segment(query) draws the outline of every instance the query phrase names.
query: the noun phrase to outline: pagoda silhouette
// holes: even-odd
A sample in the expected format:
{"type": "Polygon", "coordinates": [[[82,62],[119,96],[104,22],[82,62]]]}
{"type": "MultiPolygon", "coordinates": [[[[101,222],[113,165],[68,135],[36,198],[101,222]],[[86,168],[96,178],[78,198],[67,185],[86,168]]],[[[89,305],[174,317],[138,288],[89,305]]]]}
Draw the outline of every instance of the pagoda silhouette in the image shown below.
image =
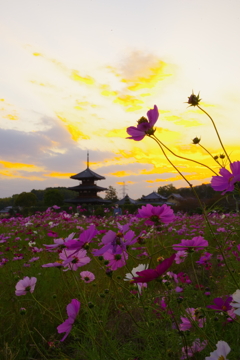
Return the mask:
{"type": "Polygon", "coordinates": [[[103,180],[106,178],[92,171],[89,167],[89,153],[87,153],[87,168],[83,171],[70,177],[72,179],[80,181],[79,185],[72,187],[68,187],[68,189],[73,191],[78,192],[78,197],[64,201],[68,203],[79,204],[106,204],[111,203],[111,201],[103,199],[96,194],[99,192],[104,191],[109,189],[98,186],[94,181],[103,180]]]}

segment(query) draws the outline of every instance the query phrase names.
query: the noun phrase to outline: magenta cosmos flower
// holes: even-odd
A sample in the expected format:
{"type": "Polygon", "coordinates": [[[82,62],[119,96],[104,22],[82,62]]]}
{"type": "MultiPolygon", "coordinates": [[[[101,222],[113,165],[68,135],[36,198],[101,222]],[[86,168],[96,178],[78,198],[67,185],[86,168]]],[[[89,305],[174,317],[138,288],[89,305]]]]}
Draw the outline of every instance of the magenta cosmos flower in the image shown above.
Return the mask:
{"type": "Polygon", "coordinates": [[[179,250],[190,251],[197,251],[202,250],[206,247],[208,246],[208,241],[206,240],[201,236],[196,236],[198,237],[194,237],[190,240],[186,240],[182,239],[180,244],[173,244],[173,249],[177,251],[179,250]]]}
{"type": "Polygon", "coordinates": [[[63,341],[64,341],[69,334],[71,330],[76,318],[78,314],[80,309],[80,305],[81,305],[79,301],[75,299],[73,299],[67,306],[66,308],[68,316],[68,319],[66,320],[61,324],[57,327],[58,333],[65,333],[64,337],[60,340],[63,341]]]}
{"type": "Polygon", "coordinates": [[[29,278],[27,275],[27,277],[25,277],[17,283],[15,288],[16,288],[15,294],[18,296],[25,295],[29,292],[33,293],[37,280],[37,279],[38,278],[34,277],[29,278]]]}
{"type": "Polygon", "coordinates": [[[159,114],[158,109],[156,105],[154,105],[154,109],[148,110],[147,115],[148,119],[144,117],[142,117],[139,121],[138,119],[138,123],[137,127],[132,126],[127,128],[127,133],[131,136],[126,138],[128,139],[132,139],[136,141],[140,141],[141,140],[147,135],[153,135],[155,131],[153,128],[159,116],[159,114]]]}
{"type": "Polygon", "coordinates": [[[222,195],[226,194],[225,193],[230,191],[230,192],[234,190],[234,185],[235,183],[240,181],[240,161],[238,161],[231,163],[230,166],[232,172],[224,168],[221,168],[219,172],[221,176],[213,176],[211,180],[211,184],[212,188],[216,191],[223,191],[222,195]]]}
{"type": "Polygon", "coordinates": [[[148,269],[135,273],[139,276],[137,277],[133,277],[133,283],[146,283],[151,281],[157,278],[163,274],[164,272],[168,270],[168,269],[172,264],[175,258],[175,254],[174,253],[171,257],[164,260],[154,269],[148,269]]]}
{"type": "Polygon", "coordinates": [[[216,298],[212,301],[216,304],[214,305],[208,305],[207,308],[213,309],[218,312],[226,312],[232,309],[231,303],[233,299],[231,296],[228,296],[224,298],[216,298]]]}
{"type": "Polygon", "coordinates": [[[172,222],[173,221],[175,216],[174,215],[173,211],[170,207],[165,204],[161,206],[154,206],[150,204],[145,205],[147,206],[143,206],[139,209],[138,210],[138,216],[141,218],[146,218],[150,220],[151,221],[160,220],[160,222],[165,223],[167,224],[172,222]]]}
{"type": "Polygon", "coordinates": [[[231,349],[228,344],[224,341],[218,341],[217,345],[217,349],[213,352],[210,353],[210,356],[205,358],[205,360],[229,360],[226,357],[231,350],[231,349]]]}
{"type": "Polygon", "coordinates": [[[189,330],[192,326],[193,325],[193,321],[195,321],[200,328],[203,328],[206,318],[199,318],[198,313],[199,315],[199,310],[194,308],[188,308],[185,310],[188,315],[188,317],[182,317],[181,315],[181,319],[182,323],[178,326],[181,331],[185,331],[189,330]]]}

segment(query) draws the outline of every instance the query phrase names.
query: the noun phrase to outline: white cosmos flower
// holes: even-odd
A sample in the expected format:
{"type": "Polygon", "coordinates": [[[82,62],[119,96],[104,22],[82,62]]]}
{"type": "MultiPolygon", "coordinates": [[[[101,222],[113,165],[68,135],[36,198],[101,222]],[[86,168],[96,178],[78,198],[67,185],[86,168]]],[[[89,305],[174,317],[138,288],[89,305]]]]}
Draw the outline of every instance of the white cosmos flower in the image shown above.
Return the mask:
{"type": "Polygon", "coordinates": [[[218,341],[217,345],[217,349],[213,352],[210,353],[210,356],[205,358],[205,360],[229,360],[226,357],[231,350],[231,349],[228,344],[224,341],[218,341]]]}
{"type": "MultiPolygon", "coordinates": [[[[139,264],[138,266],[132,269],[131,273],[127,273],[125,276],[124,282],[125,281],[131,281],[133,278],[138,276],[137,273],[138,272],[145,270],[148,268],[148,264],[139,264]]],[[[138,288],[139,294],[141,294],[142,287],[147,287],[147,284],[145,283],[139,283],[135,284],[138,288]]]]}
{"type": "Polygon", "coordinates": [[[232,297],[234,301],[235,302],[230,304],[230,305],[235,308],[237,309],[234,312],[235,314],[240,315],[240,290],[238,289],[232,296],[232,297]]]}

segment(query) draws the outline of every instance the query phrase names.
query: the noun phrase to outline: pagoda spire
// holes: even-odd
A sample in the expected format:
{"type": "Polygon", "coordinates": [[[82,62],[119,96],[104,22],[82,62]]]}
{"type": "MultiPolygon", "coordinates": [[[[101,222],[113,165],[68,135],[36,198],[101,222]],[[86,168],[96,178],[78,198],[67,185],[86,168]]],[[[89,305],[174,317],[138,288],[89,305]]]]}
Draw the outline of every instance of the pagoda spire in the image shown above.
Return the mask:
{"type": "Polygon", "coordinates": [[[89,151],[87,149],[87,167],[89,170],[89,151]]]}

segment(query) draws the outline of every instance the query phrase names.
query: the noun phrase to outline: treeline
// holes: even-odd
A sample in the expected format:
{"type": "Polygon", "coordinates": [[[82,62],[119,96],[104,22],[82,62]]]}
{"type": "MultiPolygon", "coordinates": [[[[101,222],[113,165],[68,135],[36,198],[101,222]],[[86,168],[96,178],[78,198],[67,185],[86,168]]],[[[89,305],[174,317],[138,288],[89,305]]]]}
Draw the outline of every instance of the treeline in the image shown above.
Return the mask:
{"type": "MultiPolygon", "coordinates": [[[[158,188],[157,192],[161,195],[167,197],[174,193],[174,194],[178,194],[185,198],[194,198],[195,196],[193,191],[190,187],[176,188],[175,188],[173,184],[168,184],[170,185],[163,186],[158,188]]],[[[219,192],[217,192],[212,188],[210,184],[203,184],[201,185],[195,186],[193,187],[197,194],[201,199],[209,199],[213,197],[217,194],[219,194],[219,192]]]]}
{"type": "Polygon", "coordinates": [[[20,194],[14,194],[12,197],[0,198],[0,210],[1,210],[8,206],[22,206],[26,207],[31,206],[52,206],[55,201],[55,205],[59,205],[59,206],[64,204],[64,200],[71,199],[77,196],[77,193],[68,189],[64,187],[49,187],[44,190],[36,190],[34,189],[29,192],[23,192],[20,194]]]}

